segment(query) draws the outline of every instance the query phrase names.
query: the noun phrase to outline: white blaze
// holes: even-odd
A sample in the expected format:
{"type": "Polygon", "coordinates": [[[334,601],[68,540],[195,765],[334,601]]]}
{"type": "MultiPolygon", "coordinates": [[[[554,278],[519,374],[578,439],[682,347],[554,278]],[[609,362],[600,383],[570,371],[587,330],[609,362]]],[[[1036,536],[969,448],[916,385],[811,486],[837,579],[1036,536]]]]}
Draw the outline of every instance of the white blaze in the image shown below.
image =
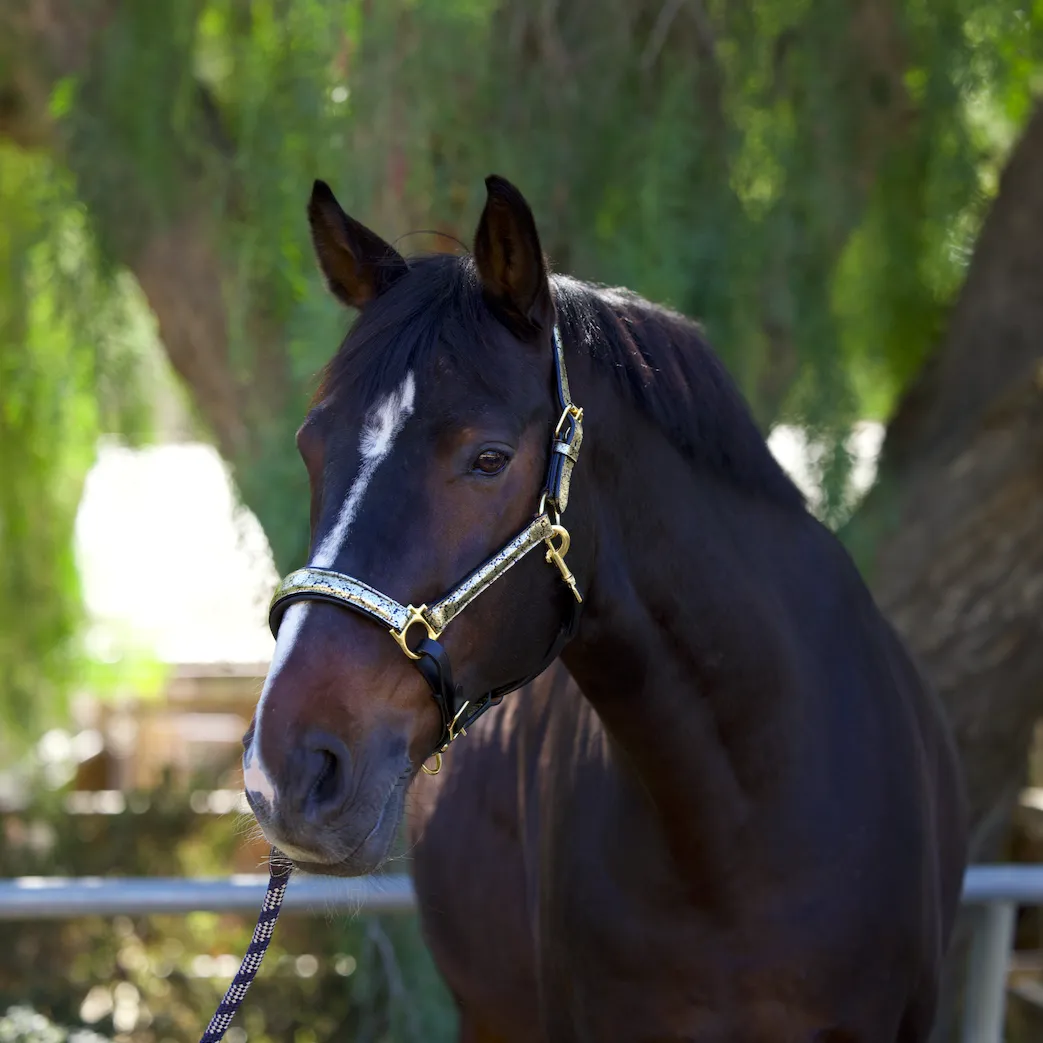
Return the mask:
{"type": "Polygon", "coordinates": [[[311,565],[321,568],[331,568],[340,552],[359,506],[376,469],[390,452],[395,439],[414,409],[415,381],[411,371],[399,387],[390,393],[369,410],[361,432],[359,445],[360,461],[359,470],[351,486],[333,527],[325,536],[312,558],[311,565]]]}
{"type": "MultiPolygon", "coordinates": [[[[399,387],[380,400],[368,411],[361,431],[359,444],[360,466],[338,514],[336,521],[311,558],[310,565],[319,568],[331,568],[343,546],[362,499],[377,467],[390,453],[395,439],[414,410],[415,384],[413,373],[409,372],[399,387]]],[[[287,661],[298,639],[309,608],[308,602],[298,602],[289,607],[282,618],[270,666],[255,714],[255,731],[244,770],[244,787],[271,803],[275,796],[275,787],[262,763],[260,741],[265,700],[275,680],[287,661]]]]}
{"type": "Polygon", "coordinates": [[[260,738],[265,699],[273,683],[285,664],[296,642],[310,606],[307,602],[297,602],[288,607],[281,621],[269,669],[255,713],[255,731],[244,767],[244,785],[247,790],[262,797],[271,804],[275,795],[275,789],[262,763],[260,751],[260,738]]]}

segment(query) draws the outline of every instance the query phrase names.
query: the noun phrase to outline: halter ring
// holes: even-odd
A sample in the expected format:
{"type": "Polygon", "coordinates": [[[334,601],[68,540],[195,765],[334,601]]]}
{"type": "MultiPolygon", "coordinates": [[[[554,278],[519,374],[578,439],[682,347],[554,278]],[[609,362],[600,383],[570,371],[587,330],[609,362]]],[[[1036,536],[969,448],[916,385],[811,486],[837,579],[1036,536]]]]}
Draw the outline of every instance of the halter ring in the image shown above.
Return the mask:
{"type": "Polygon", "coordinates": [[[437,641],[441,632],[434,629],[424,614],[427,610],[427,604],[416,607],[407,605],[408,618],[400,630],[389,629],[390,634],[407,657],[413,660],[419,660],[420,656],[410,650],[406,642],[406,635],[413,624],[419,624],[424,627],[430,640],[437,641]]]}

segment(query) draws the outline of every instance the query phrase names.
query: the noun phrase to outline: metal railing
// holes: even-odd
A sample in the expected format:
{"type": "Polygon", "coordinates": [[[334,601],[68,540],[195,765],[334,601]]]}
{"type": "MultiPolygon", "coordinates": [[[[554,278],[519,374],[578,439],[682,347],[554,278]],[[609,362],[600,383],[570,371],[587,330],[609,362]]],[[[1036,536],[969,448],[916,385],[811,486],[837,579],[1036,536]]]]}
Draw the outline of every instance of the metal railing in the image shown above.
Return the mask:
{"type": "Polygon", "coordinates": [[[1014,936],[1016,913],[1019,905],[1043,905],[1043,865],[978,865],[968,868],[963,889],[963,903],[976,908],[977,918],[971,940],[967,963],[961,1036],[961,1043],[1002,1043],[1006,1004],[1007,976],[1014,936]]]}
{"type": "MultiPolygon", "coordinates": [[[[101,878],[27,877],[0,881],[0,920],[66,919],[86,915],[125,915],[180,914],[198,911],[257,914],[267,884],[268,876],[251,874],[212,879],[168,877],[101,878]]],[[[406,912],[415,909],[415,896],[410,878],[402,874],[355,878],[299,876],[292,879],[282,906],[286,912],[325,914],[333,911],[406,912]]]]}
{"type": "MultiPolygon", "coordinates": [[[[62,919],[88,915],[180,914],[197,911],[257,913],[268,877],[260,875],[243,875],[217,879],[155,878],[75,878],[31,877],[0,881],[0,921],[62,919]]],[[[962,1043],[1002,1043],[1008,969],[1014,933],[1016,911],[1019,905],[1043,905],[1043,865],[978,865],[968,869],[963,890],[963,903],[978,908],[978,919],[970,948],[961,1037],[962,1043]]],[[[347,879],[301,876],[292,879],[283,908],[288,912],[326,915],[334,911],[400,913],[415,910],[416,899],[410,878],[404,874],[347,879]]]]}

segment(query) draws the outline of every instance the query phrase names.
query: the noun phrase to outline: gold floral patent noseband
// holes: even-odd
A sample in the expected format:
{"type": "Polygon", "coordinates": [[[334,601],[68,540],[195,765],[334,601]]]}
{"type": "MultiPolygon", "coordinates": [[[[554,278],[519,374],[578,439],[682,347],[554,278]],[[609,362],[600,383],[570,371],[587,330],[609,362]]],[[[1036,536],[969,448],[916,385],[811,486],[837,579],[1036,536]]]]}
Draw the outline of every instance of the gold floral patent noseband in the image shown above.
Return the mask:
{"type": "Polygon", "coordinates": [[[561,520],[568,503],[572,471],[578,459],[583,437],[583,410],[571,401],[560,330],[555,326],[553,338],[557,397],[561,412],[553,433],[546,481],[534,519],[524,529],[439,600],[429,605],[404,605],[359,579],[328,569],[306,567],[288,574],[276,589],[269,608],[269,624],[275,636],[286,608],[296,601],[313,600],[329,602],[351,610],[387,627],[393,640],[425,676],[442,716],[443,730],[435,751],[436,763],[433,769],[424,768],[430,775],[440,770],[441,756],[451,742],[489,708],[533,678],[555,658],[576,627],[581,596],[574,577],[564,561],[571,539],[561,520]],[[465,701],[453,681],[448,657],[439,639],[448,624],[492,584],[541,543],[546,547],[545,560],[556,567],[574,597],[570,614],[546,661],[530,676],[494,690],[475,700],[465,701]],[[406,640],[411,629],[417,625],[424,633],[413,649],[406,640]]]}

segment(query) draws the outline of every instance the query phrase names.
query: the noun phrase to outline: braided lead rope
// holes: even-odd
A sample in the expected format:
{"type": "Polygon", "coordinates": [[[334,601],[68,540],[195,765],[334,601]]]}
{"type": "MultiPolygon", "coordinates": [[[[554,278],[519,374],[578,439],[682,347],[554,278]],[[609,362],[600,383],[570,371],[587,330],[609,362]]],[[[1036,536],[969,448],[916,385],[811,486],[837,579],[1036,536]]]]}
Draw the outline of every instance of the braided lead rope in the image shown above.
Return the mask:
{"type": "Polygon", "coordinates": [[[253,937],[239,968],[199,1043],[218,1043],[224,1036],[253,981],[257,974],[272,937],[282,904],[291,870],[293,865],[273,847],[269,859],[270,877],[253,937]]]}

